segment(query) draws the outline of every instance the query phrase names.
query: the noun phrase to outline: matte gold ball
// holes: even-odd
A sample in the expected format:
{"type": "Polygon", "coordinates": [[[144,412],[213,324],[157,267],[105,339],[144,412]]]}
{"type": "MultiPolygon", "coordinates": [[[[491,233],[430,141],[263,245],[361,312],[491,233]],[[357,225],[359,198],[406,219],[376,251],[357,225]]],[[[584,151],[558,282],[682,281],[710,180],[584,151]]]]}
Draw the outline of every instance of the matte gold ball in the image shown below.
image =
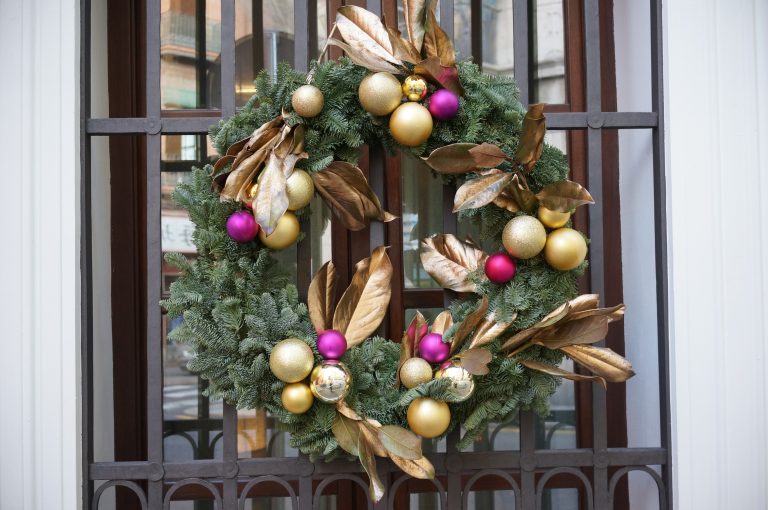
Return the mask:
{"type": "Polygon", "coordinates": [[[405,387],[410,389],[432,380],[432,369],[429,363],[422,358],[417,357],[413,357],[404,362],[400,369],[400,380],[405,387]]]}
{"type": "Polygon", "coordinates": [[[569,221],[571,214],[570,212],[560,212],[551,210],[543,206],[539,206],[538,211],[538,218],[547,228],[559,228],[564,226],[569,221]]]}
{"type": "Polygon", "coordinates": [[[502,233],[502,242],[506,250],[514,257],[521,259],[529,259],[539,254],[543,249],[547,239],[545,229],[541,222],[532,216],[522,215],[510,220],[506,225],[502,233]]]}
{"type": "Polygon", "coordinates": [[[303,85],[294,91],[291,98],[292,107],[296,113],[303,117],[308,118],[314,117],[322,111],[324,104],[324,97],[320,89],[312,85],[303,85]]]}
{"type": "Polygon", "coordinates": [[[361,82],[358,89],[359,101],[365,110],[370,113],[377,116],[382,116],[387,115],[397,108],[401,102],[402,96],[402,92],[400,83],[394,75],[386,72],[379,72],[366,76],[361,82]]]}
{"type": "Polygon", "coordinates": [[[402,86],[402,91],[408,100],[417,102],[420,101],[426,97],[428,89],[426,80],[422,77],[418,75],[411,75],[411,76],[406,77],[402,86]]]}
{"type": "Polygon", "coordinates": [[[286,192],[289,203],[287,208],[294,211],[302,208],[308,205],[311,201],[314,195],[314,185],[311,177],[305,170],[295,169],[291,175],[287,178],[286,185],[286,192]]]}
{"type": "Polygon", "coordinates": [[[281,401],[285,409],[294,414],[302,414],[310,409],[314,401],[313,395],[308,385],[301,382],[287,384],[284,388],[281,395],[281,401]]]}
{"type": "Polygon", "coordinates": [[[309,375],[314,365],[314,355],[309,345],[297,338],[290,338],[278,342],[272,349],[269,359],[269,363],[270,369],[275,376],[282,381],[292,383],[300,381],[309,375]]]}
{"type": "Polygon", "coordinates": [[[263,228],[259,230],[258,236],[262,244],[267,247],[276,250],[282,250],[292,245],[298,238],[300,231],[298,219],[294,213],[287,211],[279,220],[272,234],[267,235],[263,228]]]}
{"type": "Polygon", "coordinates": [[[421,397],[412,401],[407,410],[407,421],[409,426],[413,432],[425,438],[433,438],[442,435],[447,429],[450,423],[450,409],[446,403],[425,397],[421,397]]]}
{"type": "Polygon", "coordinates": [[[314,372],[310,384],[311,393],[319,400],[326,403],[335,403],[343,399],[349,391],[351,377],[346,367],[343,363],[336,361],[326,360],[314,372]]]}
{"type": "Polygon", "coordinates": [[[401,104],[392,114],[389,123],[389,127],[392,135],[399,144],[409,147],[414,147],[426,142],[432,132],[433,126],[432,117],[428,109],[418,103],[412,102],[401,104]]]}
{"type": "Polygon", "coordinates": [[[586,257],[587,253],[587,245],[583,236],[576,230],[569,228],[561,228],[551,232],[547,237],[546,245],[544,249],[544,256],[548,264],[554,268],[562,271],[566,271],[574,269],[580,265],[586,257]]]}
{"type": "Polygon", "coordinates": [[[449,362],[440,368],[435,375],[435,379],[447,379],[451,380],[448,390],[456,402],[462,402],[468,399],[474,393],[475,387],[475,382],[473,376],[465,369],[461,366],[453,362],[449,362]]]}

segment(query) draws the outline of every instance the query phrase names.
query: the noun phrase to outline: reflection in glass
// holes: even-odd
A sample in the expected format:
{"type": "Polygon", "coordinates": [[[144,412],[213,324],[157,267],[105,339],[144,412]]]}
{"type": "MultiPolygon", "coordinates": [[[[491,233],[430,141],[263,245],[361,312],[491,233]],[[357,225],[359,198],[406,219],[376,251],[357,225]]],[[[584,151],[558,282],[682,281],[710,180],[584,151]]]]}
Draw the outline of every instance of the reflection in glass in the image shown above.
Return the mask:
{"type": "Polygon", "coordinates": [[[535,21],[534,30],[534,54],[533,63],[534,81],[533,102],[543,102],[551,104],[557,104],[566,103],[565,96],[565,52],[563,0],[537,0],[533,2],[534,8],[533,16],[535,21]]]}
{"type": "Polygon", "coordinates": [[[263,410],[238,410],[238,457],[243,458],[286,457],[297,457],[299,451],[289,446],[290,435],[286,432],[278,430],[278,422],[272,415],[263,410]]]}
{"type": "Polygon", "coordinates": [[[441,181],[433,176],[425,164],[415,158],[404,153],[401,159],[402,187],[403,265],[405,288],[438,288],[439,286],[422,267],[419,255],[419,246],[420,240],[434,234],[441,233],[443,225],[442,218],[442,201],[443,186],[441,181]]]}
{"type": "MultiPolygon", "coordinates": [[[[509,489],[507,490],[499,489],[497,490],[472,490],[469,495],[467,503],[467,510],[474,510],[515,509],[515,495],[513,490],[509,489]]],[[[496,477],[490,477],[493,484],[501,484],[504,488],[509,486],[508,482],[502,480],[496,477]]]]}

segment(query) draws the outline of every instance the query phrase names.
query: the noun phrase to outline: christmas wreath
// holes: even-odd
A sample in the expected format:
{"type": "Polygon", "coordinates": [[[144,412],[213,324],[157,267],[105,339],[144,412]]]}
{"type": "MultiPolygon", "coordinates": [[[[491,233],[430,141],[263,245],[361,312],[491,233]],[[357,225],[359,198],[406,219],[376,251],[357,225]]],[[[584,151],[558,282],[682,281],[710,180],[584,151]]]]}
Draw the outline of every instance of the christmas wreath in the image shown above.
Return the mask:
{"type": "Polygon", "coordinates": [[[491,421],[504,419],[522,408],[548,414],[548,400],[561,379],[621,382],[633,375],[629,362],[611,350],[591,345],[605,338],[610,322],[623,317],[624,305],[599,309],[597,295],[577,295],[577,280],[586,266],[587,240],[569,225],[574,208],[594,202],[585,188],[568,180],[565,156],[544,142],[545,121],[540,104],[523,110],[513,80],[484,74],[471,62],[456,62],[452,43],[437,23],[431,1],[404,1],[407,38],[365,9],[349,6],[340,8],[328,43],[342,48],[348,57],[312,65],[308,76],[281,65],[274,80],[263,72],[256,81],[257,93],[240,112],[210,130],[221,158],[214,165],[195,171],[192,182],[178,187],[173,196],[195,225],[196,258],[192,261],[176,253],[166,258],[183,272],[163,304],[171,317],[183,316],[183,325],[171,331],[170,340],[192,344],[195,354],[188,367],[209,381],[208,393],[241,408],[268,410],[291,435],[290,444],[313,458],[331,458],[344,452],[357,456],[370,479],[370,496],[377,501],[383,494],[374,456],[387,457],[412,477],[432,478],[435,470],[421,451],[421,438],[435,438],[461,426],[460,448],[471,442],[491,421]],[[436,174],[457,185],[453,210],[479,224],[481,240],[499,250],[489,255],[473,242],[445,233],[421,241],[421,261],[426,271],[442,286],[462,294],[430,324],[418,312],[398,342],[373,335],[383,319],[391,296],[392,265],[383,246],[358,263],[350,284],[335,303],[337,277],[330,261],[313,276],[306,304],[300,301],[289,272],[271,256],[300,239],[299,219],[309,214],[308,203],[317,192],[346,228],[359,231],[371,221],[393,221],[396,217],[385,210],[356,163],[362,144],[377,144],[422,160],[436,174]],[[593,374],[572,373],[557,367],[566,355],[593,374]]]}

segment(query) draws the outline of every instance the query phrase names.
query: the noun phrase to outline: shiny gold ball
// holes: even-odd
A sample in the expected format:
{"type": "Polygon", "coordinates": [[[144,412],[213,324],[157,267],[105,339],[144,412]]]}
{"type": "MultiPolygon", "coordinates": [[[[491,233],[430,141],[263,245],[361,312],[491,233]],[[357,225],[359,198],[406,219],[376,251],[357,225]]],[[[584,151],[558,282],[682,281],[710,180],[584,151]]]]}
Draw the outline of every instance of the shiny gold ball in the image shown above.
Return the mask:
{"type": "Polygon", "coordinates": [[[422,358],[417,357],[413,357],[404,362],[400,369],[400,380],[405,387],[410,389],[432,380],[432,369],[429,363],[422,358]]]}
{"type": "Polygon", "coordinates": [[[312,200],[314,193],[314,185],[311,177],[305,170],[295,169],[291,175],[287,178],[286,185],[286,192],[289,202],[288,209],[293,211],[298,210],[308,205],[312,200]]]}
{"type": "Polygon", "coordinates": [[[544,256],[549,265],[558,270],[565,271],[574,269],[580,265],[586,257],[587,253],[587,245],[583,236],[576,230],[569,228],[561,228],[551,232],[547,237],[546,245],[544,249],[544,256]]]}
{"type": "Polygon", "coordinates": [[[532,216],[522,215],[514,218],[509,221],[504,228],[502,235],[502,242],[506,250],[514,257],[521,259],[528,259],[533,257],[540,253],[546,242],[546,232],[541,222],[532,216]]]}
{"type": "Polygon", "coordinates": [[[349,391],[351,377],[347,369],[343,363],[336,361],[326,360],[313,372],[313,376],[310,382],[310,389],[314,396],[319,400],[326,403],[335,403],[343,399],[349,391]]]}
{"type": "Polygon", "coordinates": [[[386,72],[379,72],[366,76],[361,82],[358,89],[359,101],[365,110],[370,113],[377,116],[382,116],[387,115],[397,108],[401,102],[402,96],[402,92],[400,83],[394,75],[386,72]]]}
{"type": "Polygon", "coordinates": [[[458,364],[451,361],[442,366],[435,374],[435,379],[449,379],[451,382],[448,388],[449,393],[453,396],[455,402],[462,402],[468,399],[474,393],[475,387],[475,382],[473,376],[468,371],[458,364]]]}
{"type": "Polygon", "coordinates": [[[433,438],[442,435],[447,429],[450,423],[450,409],[446,403],[425,397],[421,397],[412,401],[407,410],[407,421],[409,426],[413,432],[425,438],[433,438]]]}
{"type": "Polygon", "coordinates": [[[298,238],[300,231],[298,219],[294,213],[287,211],[283,216],[279,218],[278,222],[272,234],[266,235],[264,228],[260,229],[258,235],[261,242],[266,247],[276,250],[282,250],[292,245],[298,238]]]}
{"type": "Polygon", "coordinates": [[[314,117],[322,111],[324,104],[324,97],[320,89],[312,85],[303,85],[294,91],[291,98],[292,107],[296,113],[303,117],[308,118],[314,117]]]}
{"type": "Polygon", "coordinates": [[[393,112],[390,118],[389,127],[392,135],[398,143],[405,146],[412,147],[418,146],[427,141],[432,132],[433,126],[432,117],[428,109],[418,103],[413,102],[409,102],[401,105],[393,112]]]}
{"type": "Polygon", "coordinates": [[[310,409],[313,403],[314,399],[312,392],[307,384],[300,382],[287,384],[284,388],[281,395],[281,401],[285,409],[294,414],[302,414],[310,409]]]}
{"type": "Polygon", "coordinates": [[[417,74],[406,77],[402,86],[402,91],[408,100],[417,102],[420,101],[426,97],[428,89],[426,80],[417,74]]]}
{"type": "Polygon", "coordinates": [[[311,348],[306,343],[299,339],[295,338],[290,338],[278,342],[272,349],[269,359],[269,363],[270,369],[275,376],[282,381],[292,383],[300,381],[309,375],[314,365],[314,355],[311,348]]]}
{"type": "Polygon", "coordinates": [[[570,212],[565,212],[553,211],[543,206],[539,206],[538,211],[538,218],[545,227],[552,228],[559,228],[564,226],[570,219],[570,212]]]}

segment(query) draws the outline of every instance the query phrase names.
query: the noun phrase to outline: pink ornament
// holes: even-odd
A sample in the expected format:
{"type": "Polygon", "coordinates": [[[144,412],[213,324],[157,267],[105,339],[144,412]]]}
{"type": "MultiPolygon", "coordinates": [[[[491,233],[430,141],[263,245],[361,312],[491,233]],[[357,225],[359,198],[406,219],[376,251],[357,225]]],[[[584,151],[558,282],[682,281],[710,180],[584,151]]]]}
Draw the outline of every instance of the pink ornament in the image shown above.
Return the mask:
{"type": "Polygon", "coordinates": [[[327,360],[338,360],[345,352],[347,348],[346,340],[341,332],[334,330],[326,330],[318,335],[317,344],[318,351],[323,358],[327,360]]]}
{"type": "Polygon", "coordinates": [[[457,95],[446,89],[439,89],[430,96],[428,109],[435,118],[445,121],[449,120],[456,116],[459,109],[459,99],[457,95]]]}
{"type": "Polygon", "coordinates": [[[496,253],[489,256],[485,262],[484,271],[489,280],[497,284],[504,284],[512,280],[516,273],[516,265],[513,259],[506,253],[496,253]]]}
{"type": "Polygon", "coordinates": [[[450,345],[443,342],[442,335],[435,333],[429,333],[422,338],[418,346],[419,353],[422,358],[431,363],[441,363],[447,359],[450,353],[450,345]]]}
{"type": "Polygon", "coordinates": [[[245,211],[238,211],[229,216],[226,223],[227,234],[234,240],[241,243],[249,242],[255,238],[259,231],[259,226],[256,222],[251,212],[245,211]]]}

